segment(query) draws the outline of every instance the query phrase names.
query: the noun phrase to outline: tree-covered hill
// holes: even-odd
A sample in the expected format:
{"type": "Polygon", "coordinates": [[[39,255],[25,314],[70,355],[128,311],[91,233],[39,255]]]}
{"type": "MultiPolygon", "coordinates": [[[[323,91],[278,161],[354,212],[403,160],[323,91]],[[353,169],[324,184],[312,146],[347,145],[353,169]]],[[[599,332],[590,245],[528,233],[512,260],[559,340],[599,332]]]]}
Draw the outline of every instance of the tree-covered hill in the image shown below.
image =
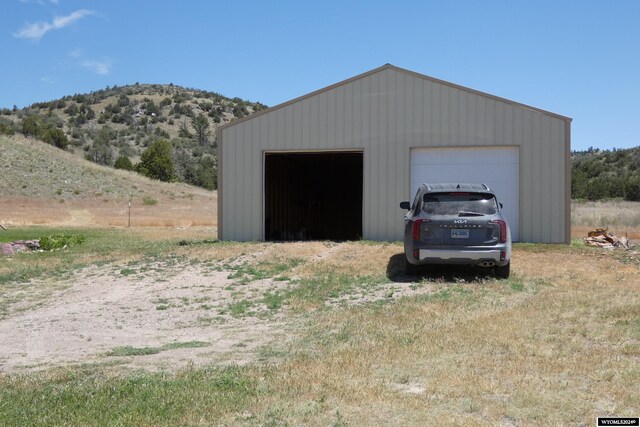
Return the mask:
{"type": "Polygon", "coordinates": [[[36,103],[22,109],[15,108],[1,108],[0,113],[0,135],[23,134],[76,154],[96,163],[123,169],[134,169],[149,176],[165,180],[181,181],[211,189],[216,187],[215,129],[221,125],[266,108],[263,104],[223,96],[217,93],[181,87],[176,85],[136,84],[127,86],[110,87],[86,94],[78,94],[47,102],[36,103]],[[155,176],[150,175],[149,161],[168,169],[155,176]],[[155,159],[156,153],[162,153],[163,158],[155,159]],[[157,150],[159,140],[164,150],[157,150]]]}
{"type": "Polygon", "coordinates": [[[619,198],[632,201],[640,201],[640,146],[635,148],[623,149],[603,150],[591,148],[585,151],[575,151],[571,153],[572,199],[583,199],[596,200],[610,198],[619,198]]]}

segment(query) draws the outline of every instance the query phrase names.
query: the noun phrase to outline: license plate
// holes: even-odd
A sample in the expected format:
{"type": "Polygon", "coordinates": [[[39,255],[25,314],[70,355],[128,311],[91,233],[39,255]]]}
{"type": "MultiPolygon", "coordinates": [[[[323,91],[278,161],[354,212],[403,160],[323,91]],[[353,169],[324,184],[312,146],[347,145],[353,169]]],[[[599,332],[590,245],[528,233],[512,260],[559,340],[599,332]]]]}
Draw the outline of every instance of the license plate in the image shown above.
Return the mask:
{"type": "Polygon", "coordinates": [[[469,237],[469,229],[451,229],[451,238],[454,239],[468,239],[469,237]]]}

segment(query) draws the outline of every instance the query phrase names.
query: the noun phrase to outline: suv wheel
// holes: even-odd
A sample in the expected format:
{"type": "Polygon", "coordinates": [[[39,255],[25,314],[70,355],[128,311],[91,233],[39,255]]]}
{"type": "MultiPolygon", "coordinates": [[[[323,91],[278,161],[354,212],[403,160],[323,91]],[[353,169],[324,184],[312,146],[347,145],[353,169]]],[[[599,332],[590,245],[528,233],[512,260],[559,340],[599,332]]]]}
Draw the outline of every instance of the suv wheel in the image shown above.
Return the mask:
{"type": "Polygon", "coordinates": [[[420,272],[420,267],[416,265],[410,263],[405,256],[404,259],[404,273],[407,275],[418,275],[420,272]]]}
{"type": "Polygon", "coordinates": [[[495,267],[495,274],[497,278],[502,279],[508,279],[510,274],[510,262],[509,262],[504,266],[500,267],[500,266],[495,267]]]}

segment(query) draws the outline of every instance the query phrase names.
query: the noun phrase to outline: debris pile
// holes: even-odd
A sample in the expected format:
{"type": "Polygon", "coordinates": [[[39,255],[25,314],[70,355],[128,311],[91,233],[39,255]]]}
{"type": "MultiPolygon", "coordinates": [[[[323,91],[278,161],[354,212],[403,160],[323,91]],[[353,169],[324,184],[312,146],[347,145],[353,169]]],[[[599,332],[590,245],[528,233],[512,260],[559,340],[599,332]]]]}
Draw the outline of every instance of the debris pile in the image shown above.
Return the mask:
{"type": "Polygon", "coordinates": [[[625,236],[620,237],[608,232],[608,228],[597,228],[588,232],[588,237],[584,239],[585,243],[590,246],[594,246],[606,249],[612,249],[621,248],[627,250],[631,249],[628,238],[625,236]]]}
{"type": "Polygon", "coordinates": [[[0,243],[0,255],[11,255],[15,253],[30,251],[34,251],[40,249],[40,240],[18,240],[18,241],[7,243],[0,243]]]}

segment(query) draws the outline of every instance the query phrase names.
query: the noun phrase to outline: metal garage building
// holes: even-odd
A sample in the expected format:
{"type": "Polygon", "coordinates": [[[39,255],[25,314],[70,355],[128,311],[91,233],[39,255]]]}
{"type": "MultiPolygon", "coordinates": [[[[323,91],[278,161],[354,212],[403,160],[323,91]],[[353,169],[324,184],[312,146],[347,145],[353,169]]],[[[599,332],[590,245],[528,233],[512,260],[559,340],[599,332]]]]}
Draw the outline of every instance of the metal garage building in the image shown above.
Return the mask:
{"type": "Polygon", "coordinates": [[[570,242],[570,118],[423,75],[387,64],[381,67],[220,127],[217,134],[219,167],[218,172],[218,222],[220,239],[231,240],[369,239],[374,240],[402,240],[404,212],[397,206],[401,200],[411,200],[421,182],[484,182],[497,192],[509,221],[514,241],[564,243],[570,242]]]}

